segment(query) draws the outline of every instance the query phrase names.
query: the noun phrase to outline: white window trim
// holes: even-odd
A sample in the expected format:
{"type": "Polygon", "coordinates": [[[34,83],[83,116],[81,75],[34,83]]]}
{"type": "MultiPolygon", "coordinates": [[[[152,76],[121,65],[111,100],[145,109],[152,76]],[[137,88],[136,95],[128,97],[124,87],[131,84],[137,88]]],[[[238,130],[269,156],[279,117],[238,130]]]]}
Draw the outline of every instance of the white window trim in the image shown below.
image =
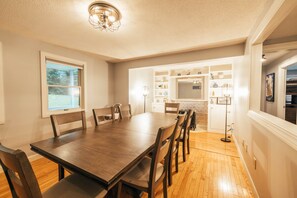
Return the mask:
{"type": "Polygon", "coordinates": [[[4,87],[3,83],[4,85],[3,72],[3,65],[2,48],[2,44],[0,41],[0,124],[4,124],[5,120],[5,115],[4,98],[4,87]]]}
{"type": "Polygon", "coordinates": [[[45,118],[49,117],[52,114],[57,114],[73,112],[84,110],[85,110],[86,106],[87,96],[86,98],[87,88],[86,84],[87,80],[86,76],[87,72],[87,66],[86,62],[84,62],[77,60],[57,55],[46,52],[40,51],[41,79],[41,87],[42,113],[42,117],[45,118]],[[82,77],[81,84],[82,91],[81,96],[81,108],[70,109],[66,111],[64,110],[58,110],[52,111],[48,110],[48,90],[46,72],[46,60],[49,60],[47,59],[53,60],[57,60],[58,62],[62,62],[69,63],[75,65],[77,65],[83,68],[82,71],[83,74],[80,76],[82,77]]]}

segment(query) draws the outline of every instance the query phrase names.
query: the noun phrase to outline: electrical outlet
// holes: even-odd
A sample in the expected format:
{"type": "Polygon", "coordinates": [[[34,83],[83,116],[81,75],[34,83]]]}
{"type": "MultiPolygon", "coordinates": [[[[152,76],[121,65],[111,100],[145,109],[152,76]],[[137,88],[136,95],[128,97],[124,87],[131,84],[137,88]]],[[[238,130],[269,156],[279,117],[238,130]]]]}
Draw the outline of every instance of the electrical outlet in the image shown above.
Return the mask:
{"type": "Polygon", "coordinates": [[[257,160],[255,156],[254,157],[254,167],[255,171],[257,167],[257,160]]]}

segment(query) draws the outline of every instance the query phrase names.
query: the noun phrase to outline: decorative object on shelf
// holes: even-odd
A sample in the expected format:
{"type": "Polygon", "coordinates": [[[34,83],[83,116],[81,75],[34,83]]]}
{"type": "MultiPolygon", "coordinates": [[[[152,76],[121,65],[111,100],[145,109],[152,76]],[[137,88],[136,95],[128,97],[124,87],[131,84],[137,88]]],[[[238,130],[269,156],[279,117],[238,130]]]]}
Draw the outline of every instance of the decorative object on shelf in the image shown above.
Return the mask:
{"type": "Polygon", "coordinates": [[[272,74],[267,74],[265,79],[266,83],[265,89],[266,97],[266,101],[273,102],[274,102],[274,91],[275,77],[275,73],[270,73],[272,74]]]}
{"type": "Polygon", "coordinates": [[[214,80],[214,76],[213,73],[210,73],[210,79],[213,80],[214,80]]]}
{"type": "Polygon", "coordinates": [[[90,5],[88,9],[89,13],[89,21],[92,26],[96,29],[113,32],[119,29],[121,22],[120,24],[121,15],[118,9],[113,6],[109,4],[104,2],[100,2],[96,1],[91,4],[90,5]]]}
{"type": "Polygon", "coordinates": [[[198,74],[202,74],[202,72],[200,71],[198,72],[196,73],[198,74]]]}
{"type": "Polygon", "coordinates": [[[144,86],[143,89],[144,103],[144,114],[146,111],[146,97],[147,97],[149,93],[149,89],[148,86],[144,86]]]}
{"type": "Polygon", "coordinates": [[[190,75],[191,74],[190,70],[189,73],[188,71],[186,75],[190,75]]]}
{"type": "Polygon", "coordinates": [[[177,76],[181,76],[181,73],[178,73],[177,76]]]}
{"type": "Polygon", "coordinates": [[[217,83],[218,82],[213,82],[212,87],[213,88],[218,88],[219,87],[217,83]]]}
{"type": "Polygon", "coordinates": [[[221,105],[225,105],[227,102],[227,105],[231,105],[231,97],[230,96],[226,97],[227,96],[223,97],[218,97],[217,100],[217,104],[221,105]]]}
{"type": "Polygon", "coordinates": [[[217,104],[217,97],[210,97],[210,104],[217,104]]]}

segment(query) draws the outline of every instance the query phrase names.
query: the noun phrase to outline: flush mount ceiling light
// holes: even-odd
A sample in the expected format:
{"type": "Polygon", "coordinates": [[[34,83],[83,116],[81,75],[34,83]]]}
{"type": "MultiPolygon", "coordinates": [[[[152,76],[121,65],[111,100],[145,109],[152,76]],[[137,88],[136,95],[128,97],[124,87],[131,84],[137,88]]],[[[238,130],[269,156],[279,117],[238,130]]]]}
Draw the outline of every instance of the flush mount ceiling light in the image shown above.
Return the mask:
{"type": "Polygon", "coordinates": [[[89,10],[89,21],[92,26],[96,29],[104,30],[105,31],[109,31],[113,32],[119,29],[121,22],[120,24],[121,15],[118,9],[113,6],[109,4],[104,2],[99,2],[97,1],[92,3],[89,7],[88,12],[89,10]]]}

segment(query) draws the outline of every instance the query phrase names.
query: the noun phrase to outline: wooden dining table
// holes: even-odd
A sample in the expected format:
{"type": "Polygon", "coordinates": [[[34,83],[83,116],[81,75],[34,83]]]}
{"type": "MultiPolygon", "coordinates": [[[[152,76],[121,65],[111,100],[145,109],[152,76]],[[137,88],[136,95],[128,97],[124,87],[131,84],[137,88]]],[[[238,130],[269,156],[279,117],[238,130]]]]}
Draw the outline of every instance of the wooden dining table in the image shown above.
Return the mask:
{"type": "Polygon", "coordinates": [[[32,150],[56,163],[61,165],[69,170],[83,175],[99,182],[105,189],[109,190],[120,180],[123,175],[153,149],[158,129],[163,126],[167,126],[176,122],[176,114],[154,113],[149,112],[137,115],[110,123],[98,126],[94,128],[89,128],[77,131],[57,137],[51,138],[30,144],[32,150]]]}

